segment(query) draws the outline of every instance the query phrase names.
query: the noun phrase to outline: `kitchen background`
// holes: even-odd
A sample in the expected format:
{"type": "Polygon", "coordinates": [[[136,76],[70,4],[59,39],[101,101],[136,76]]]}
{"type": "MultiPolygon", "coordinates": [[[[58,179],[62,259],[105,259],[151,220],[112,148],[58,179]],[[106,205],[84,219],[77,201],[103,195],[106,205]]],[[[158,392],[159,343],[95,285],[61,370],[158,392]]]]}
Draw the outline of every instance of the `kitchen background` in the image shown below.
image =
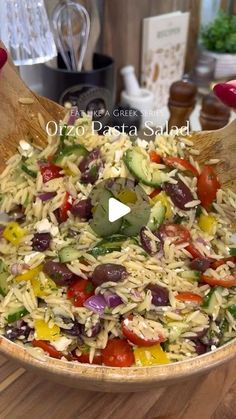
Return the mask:
{"type": "MultiPolygon", "coordinates": [[[[236,77],[236,22],[232,20],[236,10],[236,0],[81,0],[72,2],[83,5],[88,12],[90,19],[90,34],[82,69],[82,73],[64,70],[65,62],[61,54],[57,60],[54,58],[51,63],[19,66],[22,77],[32,90],[59,102],[68,107],[72,105],[88,111],[99,111],[102,122],[108,122],[114,125],[114,121],[104,116],[106,108],[110,111],[116,106],[139,109],[144,117],[127,121],[142,126],[146,120],[151,118],[154,125],[163,125],[165,120],[170,118],[173,125],[182,126],[190,118],[193,129],[214,129],[225,125],[230,118],[230,112],[209,93],[215,80],[229,80],[236,77]],[[232,45],[217,45],[208,45],[212,35],[209,31],[202,37],[202,28],[210,24],[217,18],[220,9],[224,14],[212,29],[213,33],[216,27],[221,28],[216,35],[219,39],[228,38],[227,29],[232,36],[232,45]],[[93,52],[107,55],[106,59],[100,55],[96,57],[95,67],[98,71],[90,71],[93,52]],[[180,115],[177,108],[185,109],[180,115]],[[149,113],[145,118],[145,111],[151,111],[149,113]]],[[[46,0],[41,2],[46,8],[49,21],[57,47],[61,51],[58,34],[61,30],[62,45],[69,31],[64,11],[63,19],[59,17],[55,25],[55,8],[60,14],[60,7],[69,3],[64,0],[46,0]]],[[[81,29],[82,22],[71,18],[72,34],[77,34],[81,29]]],[[[30,0],[13,0],[18,11],[23,7],[30,8],[30,0]]],[[[10,43],[11,37],[0,24],[0,36],[6,44],[10,43]]],[[[5,22],[4,9],[9,0],[0,0],[0,22],[5,22]]],[[[84,40],[80,37],[79,42],[84,40]]]]}

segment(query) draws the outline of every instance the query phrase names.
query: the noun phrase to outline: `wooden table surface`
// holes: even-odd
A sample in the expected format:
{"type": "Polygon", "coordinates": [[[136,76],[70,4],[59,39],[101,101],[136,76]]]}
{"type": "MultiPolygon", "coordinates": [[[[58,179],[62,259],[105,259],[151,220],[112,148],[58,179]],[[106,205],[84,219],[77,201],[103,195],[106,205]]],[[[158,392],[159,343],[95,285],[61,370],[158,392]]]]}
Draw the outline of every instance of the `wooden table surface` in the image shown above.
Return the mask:
{"type": "Polygon", "coordinates": [[[207,375],[192,379],[178,385],[167,388],[157,389],[148,392],[120,394],[90,392],[71,388],[48,381],[26,370],[0,355],[0,419],[7,419],[30,418],[35,419],[45,418],[50,419],[153,419],[235,419],[236,397],[236,360],[218,368],[207,375]]]}

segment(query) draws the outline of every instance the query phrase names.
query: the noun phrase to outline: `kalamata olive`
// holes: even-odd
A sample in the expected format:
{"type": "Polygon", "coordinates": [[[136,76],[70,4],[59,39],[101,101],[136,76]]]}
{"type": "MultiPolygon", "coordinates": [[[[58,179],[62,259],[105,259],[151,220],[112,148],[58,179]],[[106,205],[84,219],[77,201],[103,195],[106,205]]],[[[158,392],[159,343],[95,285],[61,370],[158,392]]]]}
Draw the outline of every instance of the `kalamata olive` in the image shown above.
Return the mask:
{"type": "Polygon", "coordinates": [[[98,178],[99,176],[99,169],[100,165],[96,164],[93,165],[81,174],[81,182],[85,184],[90,184],[88,183],[94,184],[98,178]]]}
{"type": "Polygon", "coordinates": [[[143,248],[149,255],[153,255],[157,253],[161,250],[162,246],[160,241],[151,240],[151,239],[148,234],[148,230],[149,231],[146,227],[142,227],[142,228],[140,231],[140,238],[141,244],[143,248]]]}
{"type": "MultiPolygon", "coordinates": [[[[69,335],[78,337],[79,336],[81,335],[82,331],[82,326],[81,324],[77,322],[73,322],[73,324],[72,328],[68,329],[62,328],[61,329],[62,332],[69,335]]],[[[70,321],[71,322],[72,322],[71,318],[70,321]]]]}
{"type": "Polygon", "coordinates": [[[152,304],[156,306],[165,306],[169,305],[169,293],[167,289],[156,284],[150,284],[145,288],[151,291],[152,297],[152,304]]]}
{"type": "Polygon", "coordinates": [[[91,218],[92,214],[92,207],[91,200],[89,197],[88,199],[84,199],[80,201],[76,204],[71,207],[70,211],[74,216],[78,216],[82,219],[88,220],[91,218]]]}
{"type": "Polygon", "coordinates": [[[202,272],[206,271],[211,265],[211,260],[208,258],[204,258],[204,257],[202,258],[197,258],[191,261],[189,265],[190,268],[194,270],[196,270],[202,272]]]}
{"type": "Polygon", "coordinates": [[[176,184],[168,183],[163,184],[163,188],[167,194],[171,199],[173,201],[174,205],[178,207],[178,208],[186,211],[192,209],[190,208],[186,208],[185,205],[186,204],[194,200],[192,193],[188,187],[189,186],[186,186],[184,182],[178,178],[176,178],[177,183],[176,184]]]}
{"type": "Polygon", "coordinates": [[[109,281],[113,282],[117,282],[121,281],[126,278],[128,274],[126,268],[123,266],[119,264],[109,263],[104,263],[106,264],[101,264],[96,267],[92,274],[92,282],[96,285],[98,286],[104,283],[109,281]]]}
{"type": "Polygon", "coordinates": [[[195,349],[197,354],[200,355],[201,355],[207,352],[208,348],[208,346],[201,342],[202,341],[198,339],[194,339],[195,349]]]}
{"type": "Polygon", "coordinates": [[[20,205],[18,205],[12,209],[8,214],[9,218],[9,221],[17,221],[19,223],[24,221],[25,219],[24,208],[20,205]]]}
{"type": "Polygon", "coordinates": [[[84,325],[80,325],[82,326],[82,334],[86,336],[87,337],[94,337],[98,335],[101,330],[101,324],[99,320],[90,330],[90,334],[87,330],[86,332],[85,329],[84,325]]]}
{"type": "Polygon", "coordinates": [[[50,240],[51,242],[52,237],[50,233],[36,233],[33,238],[32,241],[32,246],[33,250],[37,251],[42,252],[48,249],[50,245],[50,240]]]}
{"type": "Polygon", "coordinates": [[[24,337],[24,339],[27,339],[32,329],[29,327],[27,323],[22,320],[18,320],[18,321],[7,326],[5,328],[4,336],[10,340],[14,341],[20,337],[24,337]]]}
{"type": "Polygon", "coordinates": [[[100,154],[100,149],[98,148],[96,148],[93,150],[86,156],[82,159],[79,165],[79,170],[80,168],[81,173],[83,173],[89,169],[91,165],[91,162],[95,161],[99,158],[100,154]]]}
{"type": "Polygon", "coordinates": [[[63,263],[51,261],[48,261],[44,263],[43,272],[47,274],[57,285],[61,286],[65,285],[69,285],[74,281],[75,277],[75,276],[63,263]]]}

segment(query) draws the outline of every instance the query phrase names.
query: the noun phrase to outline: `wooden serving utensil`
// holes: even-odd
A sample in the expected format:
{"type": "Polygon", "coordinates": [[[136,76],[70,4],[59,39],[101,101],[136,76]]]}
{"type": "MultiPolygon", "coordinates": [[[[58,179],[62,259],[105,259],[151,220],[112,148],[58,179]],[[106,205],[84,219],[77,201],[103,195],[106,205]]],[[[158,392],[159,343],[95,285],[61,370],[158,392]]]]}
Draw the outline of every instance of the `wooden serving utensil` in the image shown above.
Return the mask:
{"type": "MultiPolygon", "coordinates": [[[[32,139],[35,144],[42,146],[46,144],[47,136],[46,130],[40,125],[39,118],[44,120],[45,124],[51,120],[58,121],[63,118],[66,112],[64,108],[58,104],[44,97],[39,96],[32,92],[24,83],[21,79],[15,67],[9,58],[7,62],[0,73],[0,119],[1,123],[0,134],[1,153],[0,168],[0,172],[4,169],[6,160],[15,153],[20,140],[28,138],[32,139]],[[31,101],[33,103],[26,104],[20,103],[21,98],[31,101]]],[[[0,41],[0,47],[5,47],[0,41]]]]}
{"type": "MultiPolygon", "coordinates": [[[[46,98],[37,95],[28,88],[20,78],[13,64],[9,60],[1,71],[0,78],[0,99],[1,103],[0,112],[1,127],[0,131],[1,151],[0,172],[4,168],[6,160],[15,153],[20,139],[30,137],[34,143],[42,146],[46,144],[47,134],[45,130],[41,127],[38,116],[39,113],[46,123],[51,120],[57,121],[65,115],[65,109],[58,104],[46,98]],[[19,98],[27,98],[32,99],[33,104],[23,104],[19,102],[19,98]]],[[[216,165],[216,170],[220,176],[221,182],[224,186],[230,187],[236,191],[236,119],[232,123],[221,129],[214,131],[204,131],[191,134],[196,148],[200,150],[200,155],[196,158],[201,164],[212,158],[220,159],[220,164],[216,165]]]]}

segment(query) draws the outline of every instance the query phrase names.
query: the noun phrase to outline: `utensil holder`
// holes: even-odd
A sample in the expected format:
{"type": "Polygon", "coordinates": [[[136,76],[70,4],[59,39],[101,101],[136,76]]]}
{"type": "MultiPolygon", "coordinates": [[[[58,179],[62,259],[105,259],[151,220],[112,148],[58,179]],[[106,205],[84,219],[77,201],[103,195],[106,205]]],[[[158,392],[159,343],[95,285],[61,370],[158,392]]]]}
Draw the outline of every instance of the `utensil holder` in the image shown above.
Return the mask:
{"type": "Polygon", "coordinates": [[[79,111],[89,112],[92,113],[93,120],[100,121],[102,125],[106,125],[111,117],[115,102],[115,68],[113,59],[106,55],[95,53],[93,59],[93,69],[89,71],[74,72],[59,68],[54,68],[51,63],[42,65],[43,91],[43,95],[59,103],[64,106],[78,106],[79,111]]]}

